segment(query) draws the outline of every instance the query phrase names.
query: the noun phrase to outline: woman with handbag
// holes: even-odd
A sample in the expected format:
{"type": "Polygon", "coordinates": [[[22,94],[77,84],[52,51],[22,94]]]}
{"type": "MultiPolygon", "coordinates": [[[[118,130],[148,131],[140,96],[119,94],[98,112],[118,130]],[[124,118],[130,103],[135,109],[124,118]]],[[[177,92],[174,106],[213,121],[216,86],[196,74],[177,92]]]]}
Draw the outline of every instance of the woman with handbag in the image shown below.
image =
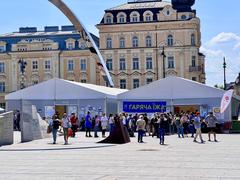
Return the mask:
{"type": "Polygon", "coordinates": [[[65,141],[64,145],[67,145],[68,143],[68,129],[71,128],[71,123],[69,118],[68,118],[66,113],[64,113],[63,116],[62,120],[62,124],[64,135],[64,141],[65,141]]]}

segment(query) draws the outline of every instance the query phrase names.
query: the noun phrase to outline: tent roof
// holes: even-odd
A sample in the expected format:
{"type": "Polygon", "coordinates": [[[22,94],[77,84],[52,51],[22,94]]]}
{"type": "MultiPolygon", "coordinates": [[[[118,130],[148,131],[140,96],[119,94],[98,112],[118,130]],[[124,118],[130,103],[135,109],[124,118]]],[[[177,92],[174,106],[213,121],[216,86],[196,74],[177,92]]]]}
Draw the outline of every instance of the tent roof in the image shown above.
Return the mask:
{"type": "Polygon", "coordinates": [[[21,100],[19,99],[28,100],[52,100],[57,99],[55,100],[72,99],[97,99],[112,98],[116,98],[118,94],[128,91],[122,89],[112,88],[101,86],[91,84],[81,83],[59,79],[55,78],[38,84],[9,94],[5,96],[6,101],[7,100],[21,100]]]}
{"type": "Polygon", "coordinates": [[[153,82],[149,84],[127,92],[122,93],[118,95],[118,99],[122,99],[122,100],[126,99],[133,100],[137,99],[141,100],[166,99],[180,99],[201,98],[217,98],[222,97],[225,91],[212,87],[196,82],[186,79],[180,77],[170,76],[169,77],[156,81],[153,82]]]}

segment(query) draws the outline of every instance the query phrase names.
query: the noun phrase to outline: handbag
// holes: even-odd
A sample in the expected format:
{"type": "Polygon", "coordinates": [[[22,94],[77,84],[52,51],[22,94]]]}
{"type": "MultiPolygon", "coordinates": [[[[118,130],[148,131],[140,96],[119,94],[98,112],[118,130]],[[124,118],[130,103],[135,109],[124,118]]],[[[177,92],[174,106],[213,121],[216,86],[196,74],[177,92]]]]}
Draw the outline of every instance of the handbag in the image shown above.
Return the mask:
{"type": "Polygon", "coordinates": [[[47,132],[49,135],[52,131],[52,126],[50,125],[49,124],[47,128],[47,132]]]}

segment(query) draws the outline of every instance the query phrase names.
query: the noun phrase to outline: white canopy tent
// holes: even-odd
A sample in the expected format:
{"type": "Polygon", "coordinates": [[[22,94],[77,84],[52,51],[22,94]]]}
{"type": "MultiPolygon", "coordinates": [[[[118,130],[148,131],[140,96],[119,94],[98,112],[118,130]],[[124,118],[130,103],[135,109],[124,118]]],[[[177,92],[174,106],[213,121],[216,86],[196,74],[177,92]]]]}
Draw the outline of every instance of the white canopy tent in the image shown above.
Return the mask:
{"type": "Polygon", "coordinates": [[[219,98],[223,96],[224,92],[223,90],[212,87],[207,86],[207,85],[196,82],[179,77],[171,76],[167,77],[167,78],[156,81],[149,84],[133,90],[119,94],[117,99],[139,99],[143,100],[143,99],[147,100],[162,99],[178,99],[209,98],[219,98]]]}
{"type": "MultiPolygon", "coordinates": [[[[197,108],[205,114],[208,112],[220,107],[222,97],[225,91],[223,90],[212,87],[193,81],[179,77],[169,76],[169,77],[153,82],[149,84],[127,92],[122,93],[118,95],[118,111],[125,111],[131,113],[137,113],[138,109],[132,109],[129,107],[141,107],[140,112],[144,112],[148,113],[147,109],[143,110],[145,105],[150,103],[163,102],[166,104],[166,108],[170,111],[175,111],[178,107],[178,109],[197,108]],[[138,104],[138,106],[135,105],[138,104]]],[[[220,115],[220,119],[223,121],[230,121],[232,116],[234,116],[233,109],[240,101],[239,97],[233,95],[233,99],[232,103],[223,115],[220,115]]]]}
{"type": "Polygon", "coordinates": [[[120,89],[101,86],[91,84],[81,83],[60,79],[55,78],[26,88],[9,94],[5,96],[7,103],[7,110],[20,110],[28,106],[35,105],[41,115],[45,117],[47,109],[52,109],[56,108],[56,112],[58,107],[63,111],[68,112],[85,113],[91,110],[95,112],[98,112],[117,113],[117,95],[121,93],[128,91],[126,90],[120,89]]]}
{"type": "Polygon", "coordinates": [[[102,99],[107,98],[116,99],[118,94],[128,91],[122,89],[112,88],[101,86],[91,84],[81,83],[55,78],[38,84],[9,94],[5,96],[6,101],[7,100],[40,100],[71,99],[102,99]]]}

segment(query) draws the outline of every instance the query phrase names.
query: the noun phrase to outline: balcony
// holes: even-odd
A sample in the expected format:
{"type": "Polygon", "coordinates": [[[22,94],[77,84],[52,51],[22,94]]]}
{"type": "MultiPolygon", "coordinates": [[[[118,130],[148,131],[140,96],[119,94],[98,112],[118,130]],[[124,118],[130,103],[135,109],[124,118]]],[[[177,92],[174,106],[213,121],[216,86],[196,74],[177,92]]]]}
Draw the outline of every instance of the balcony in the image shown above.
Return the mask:
{"type": "Polygon", "coordinates": [[[201,66],[189,66],[189,72],[200,72],[202,70],[201,66]]]}

